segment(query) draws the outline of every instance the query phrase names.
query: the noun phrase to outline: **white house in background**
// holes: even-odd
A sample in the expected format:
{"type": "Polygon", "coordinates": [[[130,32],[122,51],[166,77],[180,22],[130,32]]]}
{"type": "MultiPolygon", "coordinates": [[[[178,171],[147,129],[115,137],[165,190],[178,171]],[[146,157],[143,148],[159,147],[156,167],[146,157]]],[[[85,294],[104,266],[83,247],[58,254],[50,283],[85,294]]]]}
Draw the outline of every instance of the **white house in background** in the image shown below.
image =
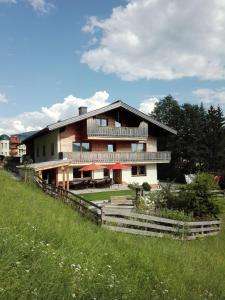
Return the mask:
{"type": "Polygon", "coordinates": [[[43,178],[57,185],[61,182],[63,186],[69,188],[69,184],[75,180],[85,178],[103,178],[110,175],[116,183],[148,182],[154,188],[157,184],[157,164],[165,163],[169,163],[171,158],[171,153],[168,151],[157,151],[157,138],[162,135],[176,134],[175,130],[155,120],[149,116],[121,101],[117,101],[102,108],[87,112],[87,107],[80,107],[77,115],[71,118],[49,125],[23,141],[27,149],[27,154],[32,158],[34,163],[30,166],[43,178]],[[111,170],[105,169],[93,171],[79,172],[80,168],[93,162],[97,164],[108,165],[119,162],[128,165],[128,168],[123,170],[111,170]]]}
{"type": "Polygon", "coordinates": [[[9,143],[10,137],[8,135],[4,134],[3,134],[1,135],[0,136],[0,155],[7,156],[9,156],[9,149],[10,151],[9,143]]]}

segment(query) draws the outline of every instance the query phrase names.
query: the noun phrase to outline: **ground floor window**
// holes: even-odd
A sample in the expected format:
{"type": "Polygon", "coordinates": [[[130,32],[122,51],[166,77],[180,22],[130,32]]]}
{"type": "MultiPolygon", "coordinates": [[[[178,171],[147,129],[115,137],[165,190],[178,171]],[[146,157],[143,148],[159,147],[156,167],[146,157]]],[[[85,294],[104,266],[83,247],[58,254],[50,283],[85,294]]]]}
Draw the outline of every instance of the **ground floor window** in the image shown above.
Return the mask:
{"type": "Polygon", "coordinates": [[[83,174],[83,178],[91,178],[92,176],[92,172],[90,171],[84,171],[82,172],[83,174]]]}
{"type": "Polygon", "coordinates": [[[104,177],[110,177],[110,170],[105,168],[104,171],[104,177]]]}
{"type": "Polygon", "coordinates": [[[146,176],[146,166],[144,165],[141,165],[137,166],[132,166],[131,169],[131,175],[134,176],[146,176]]]}
{"type": "Polygon", "coordinates": [[[73,178],[91,178],[92,176],[91,171],[82,171],[84,172],[79,171],[80,167],[78,168],[73,168],[73,178]]]}
{"type": "Polygon", "coordinates": [[[81,178],[81,171],[80,173],[79,168],[73,168],[73,178],[81,178]]]}

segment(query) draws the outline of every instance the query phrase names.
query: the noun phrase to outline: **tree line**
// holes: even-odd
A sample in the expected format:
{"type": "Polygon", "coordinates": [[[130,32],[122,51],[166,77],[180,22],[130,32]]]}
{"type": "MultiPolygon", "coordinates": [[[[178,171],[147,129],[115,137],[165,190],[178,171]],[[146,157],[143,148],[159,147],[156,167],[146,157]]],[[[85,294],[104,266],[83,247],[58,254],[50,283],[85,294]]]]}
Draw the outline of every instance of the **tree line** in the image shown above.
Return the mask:
{"type": "Polygon", "coordinates": [[[209,172],[213,174],[225,174],[225,129],[224,124],[225,120],[223,112],[220,106],[210,106],[210,108],[206,109],[203,104],[199,105],[186,103],[181,105],[170,95],[169,95],[157,102],[153,112],[151,114],[155,119],[177,130],[177,135],[160,136],[158,143],[158,151],[167,149],[172,151],[172,157],[170,165],[163,164],[159,166],[159,177],[162,179],[170,178],[171,179],[175,178],[178,180],[182,180],[185,174],[200,172],[209,172]]]}

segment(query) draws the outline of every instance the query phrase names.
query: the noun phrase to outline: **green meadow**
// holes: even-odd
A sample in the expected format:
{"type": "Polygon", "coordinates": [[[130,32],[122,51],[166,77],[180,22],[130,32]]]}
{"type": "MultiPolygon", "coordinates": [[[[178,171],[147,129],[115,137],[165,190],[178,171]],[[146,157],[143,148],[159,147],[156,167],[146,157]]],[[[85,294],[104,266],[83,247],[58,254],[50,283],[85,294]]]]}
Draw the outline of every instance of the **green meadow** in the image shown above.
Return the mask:
{"type": "MultiPolygon", "coordinates": [[[[85,219],[61,202],[46,195],[34,185],[21,182],[12,178],[8,173],[0,171],[0,299],[104,299],[198,299],[225,299],[225,233],[223,228],[219,235],[193,241],[179,241],[170,239],[150,238],[116,233],[107,231],[85,219]]],[[[225,200],[216,200],[220,205],[224,214],[225,200]]],[[[221,218],[225,218],[222,213],[221,218]]]]}

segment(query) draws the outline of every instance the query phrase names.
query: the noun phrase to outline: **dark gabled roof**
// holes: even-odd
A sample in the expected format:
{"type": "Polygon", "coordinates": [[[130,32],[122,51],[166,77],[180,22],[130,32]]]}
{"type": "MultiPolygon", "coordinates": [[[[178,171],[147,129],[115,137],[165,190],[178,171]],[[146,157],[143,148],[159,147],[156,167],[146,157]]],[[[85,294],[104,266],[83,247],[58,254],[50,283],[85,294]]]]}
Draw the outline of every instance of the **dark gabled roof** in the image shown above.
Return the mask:
{"type": "Polygon", "coordinates": [[[111,104],[101,108],[88,112],[85,114],[80,115],[76,116],[51,124],[47,126],[43,129],[31,136],[24,140],[25,141],[26,141],[42,134],[46,132],[55,130],[65,126],[68,125],[81,121],[99,114],[101,114],[121,107],[151,123],[173,134],[177,134],[177,131],[160,122],[157,121],[148,115],[147,115],[135,108],[127,104],[120,100],[116,101],[111,104]]]}
{"type": "Polygon", "coordinates": [[[5,134],[1,134],[3,135],[0,135],[0,140],[9,140],[11,138],[7,135],[5,134]]]}

